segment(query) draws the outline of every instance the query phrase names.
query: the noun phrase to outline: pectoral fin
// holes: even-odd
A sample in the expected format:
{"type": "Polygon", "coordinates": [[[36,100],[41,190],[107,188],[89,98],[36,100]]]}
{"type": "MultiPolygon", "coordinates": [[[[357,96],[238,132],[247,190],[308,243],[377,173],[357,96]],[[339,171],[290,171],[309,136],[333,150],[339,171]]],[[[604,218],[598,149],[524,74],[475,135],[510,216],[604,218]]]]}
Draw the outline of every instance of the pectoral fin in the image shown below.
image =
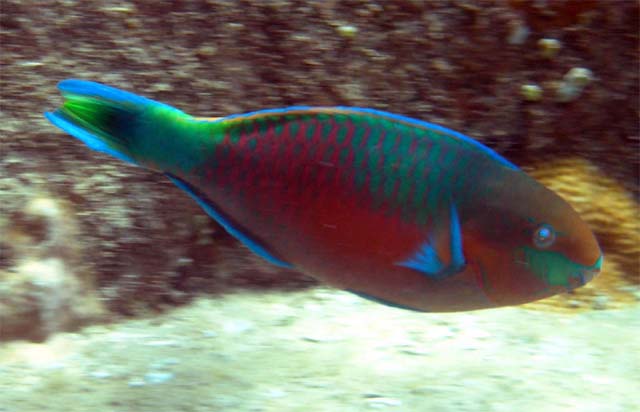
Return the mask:
{"type": "Polygon", "coordinates": [[[441,220],[434,225],[434,229],[428,238],[410,258],[397,264],[399,265],[413,269],[433,279],[442,279],[460,272],[465,266],[465,261],[463,253],[462,236],[458,214],[455,205],[452,203],[449,209],[449,213],[441,220]],[[444,247],[437,247],[441,245],[444,247]]]}

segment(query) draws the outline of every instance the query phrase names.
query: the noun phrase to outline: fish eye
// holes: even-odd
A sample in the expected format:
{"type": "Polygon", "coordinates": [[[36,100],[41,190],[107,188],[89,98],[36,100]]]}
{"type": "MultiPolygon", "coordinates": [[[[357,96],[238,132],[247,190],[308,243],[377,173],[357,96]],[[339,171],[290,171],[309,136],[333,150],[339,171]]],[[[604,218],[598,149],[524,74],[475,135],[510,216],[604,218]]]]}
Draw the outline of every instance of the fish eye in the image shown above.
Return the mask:
{"type": "Polygon", "coordinates": [[[537,227],[533,235],[533,242],[536,247],[540,249],[546,248],[550,246],[554,243],[556,237],[556,233],[552,226],[547,224],[543,224],[537,227]]]}

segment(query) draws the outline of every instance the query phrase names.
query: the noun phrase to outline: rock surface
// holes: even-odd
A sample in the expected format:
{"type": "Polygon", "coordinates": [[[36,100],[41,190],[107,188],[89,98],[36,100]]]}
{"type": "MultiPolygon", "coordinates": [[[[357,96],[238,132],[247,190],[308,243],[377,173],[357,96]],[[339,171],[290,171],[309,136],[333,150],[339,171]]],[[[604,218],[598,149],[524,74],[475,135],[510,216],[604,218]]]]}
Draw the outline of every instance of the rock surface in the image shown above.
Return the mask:
{"type": "Polygon", "coordinates": [[[41,117],[61,102],[54,85],[61,79],[72,77],[105,82],[167,102],[193,114],[212,116],[294,104],[367,106],[397,112],[445,125],[479,139],[544,180],[583,212],[602,242],[607,259],[600,281],[577,295],[549,301],[556,307],[615,307],[637,299],[639,279],[638,204],[638,3],[627,0],[611,5],[592,1],[525,2],[459,1],[455,2],[373,1],[302,2],[296,1],[136,1],[124,4],[107,1],[47,1],[40,3],[3,0],[0,18],[1,77],[0,144],[0,318],[2,338],[19,337],[41,339],[55,329],[67,329],[115,314],[140,314],[186,302],[198,294],[223,292],[235,288],[295,288],[312,284],[308,277],[272,268],[242,248],[211,221],[187,197],[160,176],[87,150],[81,143],[62,135],[41,117]],[[557,97],[569,73],[588,73],[593,77],[587,82],[576,78],[570,99],[557,97]],[[29,216],[29,208],[43,199],[61,210],[57,216],[29,216]],[[538,86],[535,99],[523,96],[522,85],[538,86]],[[52,303],[41,296],[57,296],[52,303]]]}

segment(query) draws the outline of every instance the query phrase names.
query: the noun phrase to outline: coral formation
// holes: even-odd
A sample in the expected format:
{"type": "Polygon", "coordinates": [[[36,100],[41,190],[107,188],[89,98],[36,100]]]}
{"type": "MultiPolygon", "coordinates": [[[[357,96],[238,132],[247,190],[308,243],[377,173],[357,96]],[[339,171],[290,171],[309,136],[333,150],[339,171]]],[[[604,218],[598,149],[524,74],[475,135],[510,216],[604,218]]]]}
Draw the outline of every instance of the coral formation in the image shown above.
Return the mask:
{"type": "Polygon", "coordinates": [[[546,300],[541,304],[563,306],[563,301],[570,306],[578,307],[609,308],[640,301],[640,209],[635,198],[615,180],[607,176],[605,172],[584,159],[569,157],[539,164],[529,173],[534,177],[564,197],[592,227],[605,253],[605,262],[603,270],[599,277],[583,288],[578,289],[568,298],[563,296],[546,300]]]}
{"type": "Polygon", "coordinates": [[[95,288],[86,266],[82,263],[83,255],[82,239],[79,235],[74,212],[62,201],[41,193],[33,193],[21,188],[14,188],[11,192],[13,199],[6,199],[5,206],[22,205],[7,215],[0,216],[0,233],[4,234],[0,240],[0,247],[3,253],[0,259],[0,340],[17,337],[40,340],[57,331],[70,329],[99,319],[103,314],[103,309],[96,294],[95,288]]]}

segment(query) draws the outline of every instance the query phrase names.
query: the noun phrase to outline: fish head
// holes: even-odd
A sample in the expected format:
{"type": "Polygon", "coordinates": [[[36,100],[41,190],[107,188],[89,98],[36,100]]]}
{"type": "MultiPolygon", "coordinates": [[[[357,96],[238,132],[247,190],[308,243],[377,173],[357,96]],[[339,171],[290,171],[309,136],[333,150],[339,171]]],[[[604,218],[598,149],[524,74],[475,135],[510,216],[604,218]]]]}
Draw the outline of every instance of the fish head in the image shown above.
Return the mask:
{"type": "Polygon", "coordinates": [[[519,170],[510,170],[505,173],[507,178],[494,180],[487,185],[485,194],[478,203],[478,217],[470,219],[467,230],[470,250],[469,263],[474,267],[484,293],[498,306],[524,303],[569,291],[582,286],[591,280],[601,271],[603,256],[593,232],[574,209],[558,195],[519,170]]]}

